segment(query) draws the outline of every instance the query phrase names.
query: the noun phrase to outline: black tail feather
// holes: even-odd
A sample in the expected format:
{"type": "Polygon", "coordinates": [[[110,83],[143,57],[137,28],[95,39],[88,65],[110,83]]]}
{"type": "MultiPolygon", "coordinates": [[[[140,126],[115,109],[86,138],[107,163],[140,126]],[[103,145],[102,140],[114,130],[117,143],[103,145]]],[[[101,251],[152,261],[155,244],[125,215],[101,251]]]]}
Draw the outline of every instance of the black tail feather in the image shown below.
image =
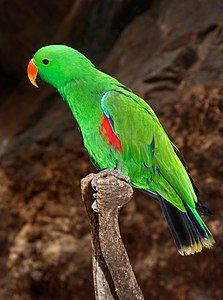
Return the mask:
{"type": "Polygon", "coordinates": [[[203,246],[209,248],[213,245],[214,241],[210,233],[204,229],[198,221],[193,213],[189,207],[185,204],[186,213],[181,211],[169,202],[164,199],[161,196],[159,202],[162,208],[164,214],[169,225],[170,231],[175,241],[178,250],[181,255],[187,255],[196,253],[201,251],[203,246]]]}
{"type": "Polygon", "coordinates": [[[198,200],[198,202],[196,204],[196,208],[199,214],[208,216],[212,215],[212,212],[198,200]]]}

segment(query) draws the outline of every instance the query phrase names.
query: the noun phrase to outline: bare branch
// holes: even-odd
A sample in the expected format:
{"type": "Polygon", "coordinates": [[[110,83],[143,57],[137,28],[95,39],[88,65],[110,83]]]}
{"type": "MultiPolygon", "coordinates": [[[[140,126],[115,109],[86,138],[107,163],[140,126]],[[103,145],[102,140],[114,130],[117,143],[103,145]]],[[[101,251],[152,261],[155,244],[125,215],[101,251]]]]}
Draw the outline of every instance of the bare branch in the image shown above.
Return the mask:
{"type": "Polygon", "coordinates": [[[136,280],[134,273],[130,264],[128,256],[121,238],[118,221],[119,208],[131,200],[133,191],[129,183],[129,178],[120,174],[112,170],[104,170],[97,174],[90,174],[82,180],[81,184],[82,188],[82,196],[86,207],[90,222],[92,233],[93,263],[93,271],[96,299],[100,300],[109,299],[144,299],[140,288],[136,280]],[[96,192],[96,200],[98,215],[93,211],[91,207],[94,200],[92,196],[92,191],[90,182],[96,192]]]}

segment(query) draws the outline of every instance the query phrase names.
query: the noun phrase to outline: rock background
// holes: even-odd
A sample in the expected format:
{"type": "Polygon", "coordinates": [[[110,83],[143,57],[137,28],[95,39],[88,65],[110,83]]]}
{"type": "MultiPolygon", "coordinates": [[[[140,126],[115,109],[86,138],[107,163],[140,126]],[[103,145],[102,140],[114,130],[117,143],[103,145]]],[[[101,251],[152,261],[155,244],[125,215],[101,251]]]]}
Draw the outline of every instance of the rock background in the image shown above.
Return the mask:
{"type": "Polygon", "coordinates": [[[204,251],[198,255],[182,258],[177,253],[158,205],[143,194],[135,192],[134,200],[123,209],[120,218],[122,235],[139,283],[146,299],[207,300],[223,299],[223,256],[222,252],[223,214],[221,202],[223,191],[222,181],[223,175],[223,27],[222,23],[223,7],[222,1],[195,0],[181,1],[177,0],[145,1],[98,1],[64,0],[62,4],[52,0],[33,2],[26,0],[1,1],[0,8],[1,45],[0,50],[1,93],[0,102],[0,294],[0,300],[69,299],[94,299],[91,269],[91,248],[88,222],[85,210],[80,199],[80,179],[90,172],[95,171],[89,161],[74,120],[66,105],[52,88],[43,84],[39,90],[31,86],[26,77],[26,66],[35,51],[44,44],[57,43],[66,43],[82,51],[102,69],[116,77],[147,100],[155,110],[167,131],[186,159],[190,172],[201,191],[203,201],[213,212],[213,218],[204,218],[218,242],[212,251],[204,251]]]}

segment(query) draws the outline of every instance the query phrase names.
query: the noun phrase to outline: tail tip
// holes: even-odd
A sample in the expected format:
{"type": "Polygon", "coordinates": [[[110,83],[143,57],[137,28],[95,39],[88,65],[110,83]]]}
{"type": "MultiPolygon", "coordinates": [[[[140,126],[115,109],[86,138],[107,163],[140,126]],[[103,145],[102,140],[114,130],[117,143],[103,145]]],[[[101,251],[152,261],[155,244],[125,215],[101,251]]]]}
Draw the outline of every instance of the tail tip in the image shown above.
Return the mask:
{"type": "Polygon", "coordinates": [[[201,240],[196,243],[186,246],[180,246],[182,247],[178,248],[178,252],[183,256],[191,255],[201,252],[203,248],[209,248],[209,249],[213,247],[215,243],[213,236],[209,236],[209,237],[201,239],[201,240]]]}

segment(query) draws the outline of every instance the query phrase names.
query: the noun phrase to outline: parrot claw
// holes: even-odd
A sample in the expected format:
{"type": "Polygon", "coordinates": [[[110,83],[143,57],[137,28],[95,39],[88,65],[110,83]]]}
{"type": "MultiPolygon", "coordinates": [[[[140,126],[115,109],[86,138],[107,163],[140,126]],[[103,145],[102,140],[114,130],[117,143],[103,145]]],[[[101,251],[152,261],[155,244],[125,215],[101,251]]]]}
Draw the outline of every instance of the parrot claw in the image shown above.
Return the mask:
{"type": "Polygon", "coordinates": [[[129,184],[131,183],[131,182],[130,178],[127,176],[126,175],[125,182],[129,184]]]}
{"type": "Polygon", "coordinates": [[[97,192],[97,188],[96,183],[95,185],[93,181],[91,181],[91,184],[93,191],[97,192]]]}
{"type": "Polygon", "coordinates": [[[118,212],[120,213],[122,209],[123,206],[118,206],[118,212]]]}
{"type": "Polygon", "coordinates": [[[99,212],[97,207],[97,203],[95,200],[91,206],[92,210],[96,213],[98,214],[99,212]]]}

